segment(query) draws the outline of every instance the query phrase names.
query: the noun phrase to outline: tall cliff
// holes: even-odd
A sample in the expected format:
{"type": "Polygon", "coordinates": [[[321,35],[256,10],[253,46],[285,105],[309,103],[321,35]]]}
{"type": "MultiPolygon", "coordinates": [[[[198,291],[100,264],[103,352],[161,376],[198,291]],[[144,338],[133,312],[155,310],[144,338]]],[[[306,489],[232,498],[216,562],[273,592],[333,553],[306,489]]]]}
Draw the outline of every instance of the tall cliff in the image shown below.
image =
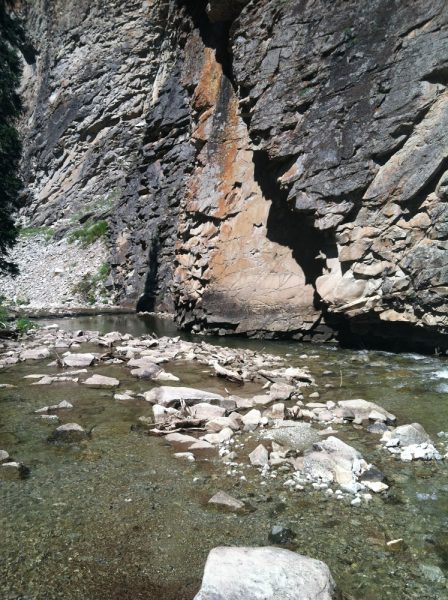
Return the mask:
{"type": "Polygon", "coordinates": [[[109,224],[106,248],[112,269],[108,288],[116,303],[143,309],[175,310],[180,325],[194,330],[323,340],[336,334],[343,339],[394,343],[429,349],[448,347],[448,250],[448,13],[445,0],[333,0],[231,0],[227,2],[198,0],[24,0],[18,5],[36,52],[36,62],[26,65],[23,93],[28,109],[23,125],[24,146],[23,173],[29,195],[19,218],[29,226],[51,226],[61,240],[75,228],[104,218],[109,224]]]}

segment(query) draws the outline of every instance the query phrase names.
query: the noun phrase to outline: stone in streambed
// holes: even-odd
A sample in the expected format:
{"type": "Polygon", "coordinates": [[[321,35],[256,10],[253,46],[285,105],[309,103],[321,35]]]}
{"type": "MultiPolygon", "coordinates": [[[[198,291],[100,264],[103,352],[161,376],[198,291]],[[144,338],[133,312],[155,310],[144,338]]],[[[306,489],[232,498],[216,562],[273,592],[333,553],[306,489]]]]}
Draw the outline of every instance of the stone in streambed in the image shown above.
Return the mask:
{"type": "Polygon", "coordinates": [[[258,466],[263,467],[267,465],[269,461],[269,454],[267,450],[264,445],[260,444],[249,454],[249,458],[250,462],[253,466],[258,466]]]}
{"type": "Polygon", "coordinates": [[[330,600],[334,597],[335,585],[327,565],[320,561],[303,556],[289,550],[272,547],[217,547],[210,552],[205,567],[201,588],[193,600],[330,600]]]}
{"type": "Polygon", "coordinates": [[[68,353],[64,355],[63,361],[63,365],[67,367],[79,367],[84,368],[92,365],[96,359],[95,355],[91,353],[68,353]]]}
{"type": "Polygon", "coordinates": [[[282,525],[274,525],[271,530],[268,536],[269,543],[278,544],[287,544],[293,540],[296,536],[295,532],[288,528],[282,525]]]}
{"type": "Polygon", "coordinates": [[[0,466],[0,480],[12,480],[23,479],[29,476],[31,470],[23,464],[19,462],[13,461],[3,462],[0,466]]]}
{"type": "Polygon", "coordinates": [[[9,453],[8,452],[4,450],[0,450],[0,463],[7,461],[9,457],[9,453]]]}
{"type": "Polygon", "coordinates": [[[226,412],[225,408],[207,403],[200,403],[191,407],[190,413],[193,418],[209,420],[216,418],[223,417],[226,412]]]}
{"type": "Polygon", "coordinates": [[[245,506],[244,502],[241,501],[222,491],[218,491],[207,503],[223,508],[233,510],[242,510],[245,506]]]}
{"type": "Polygon", "coordinates": [[[79,424],[75,423],[69,423],[62,425],[55,430],[48,439],[49,442],[62,442],[67,443],[78,442],[83,440],[87,438],[87,433],[79,424]]]}
{"type": "Polygon", "coordinates": [[[67,409],[72,409],[73,405],[69,402],[65,400],[64,400],[59,403],[55,405],[46,406],[35,411],[34,410],[35,414],[39,414],[46,413],[56,410],[67,409]]]}
{"type": "Polygon", "coordinates": [[[20,360],[24,361],[27,360],[42,360],[48,358],[50,355],[50,351],[48,347],[44,346],[42,347],[29,349],[21,352],[20,356],[20,360]]]}
{"type": "Polygon", "coordinates": [[[97,374],[96,374],[82,382],[87,386],[92,388],[103,389],[109,389],[117,387],[121,384],[118,379],[97,374]]]}

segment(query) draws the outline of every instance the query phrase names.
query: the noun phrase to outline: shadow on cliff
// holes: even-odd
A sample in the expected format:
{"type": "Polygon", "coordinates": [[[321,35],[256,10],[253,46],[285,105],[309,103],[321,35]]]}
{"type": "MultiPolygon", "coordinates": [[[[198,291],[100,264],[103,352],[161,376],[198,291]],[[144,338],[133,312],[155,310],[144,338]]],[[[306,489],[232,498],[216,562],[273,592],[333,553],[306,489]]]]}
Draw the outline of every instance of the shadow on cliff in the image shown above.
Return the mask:
{"type": "Polygon", "coordinates": [[[143,293],[137,302],[136,312],[154,312],[157,296],[156,298],[158,282],[159,258],[159,253],[160,247],[158,234],[152,239],[149,250],[148,261],[149,268],[146,279],[143,293]]]}
{"type": "MultiPolygon", "coordinates": [[[[287,191],[281,188],[277,181],[277,171],[276,166],[264,151],[255,151],[253,157],[255,169],[255,178],[263,193],[264,197],[272,202],[267,221],[267,236],[269,240],[291,249],[293,257],[304,272],[306,284],[312,285],[315,289],[316,279],[322,274],[326,264],[325,258],[337,257],[337,247],[332,233],[317,230],[313,225],[311,216],[296,212],[287,205],[287,191]]],[[[315,306],[319,308],[320,300],[315,290],[314,299],[315,306]]]]}

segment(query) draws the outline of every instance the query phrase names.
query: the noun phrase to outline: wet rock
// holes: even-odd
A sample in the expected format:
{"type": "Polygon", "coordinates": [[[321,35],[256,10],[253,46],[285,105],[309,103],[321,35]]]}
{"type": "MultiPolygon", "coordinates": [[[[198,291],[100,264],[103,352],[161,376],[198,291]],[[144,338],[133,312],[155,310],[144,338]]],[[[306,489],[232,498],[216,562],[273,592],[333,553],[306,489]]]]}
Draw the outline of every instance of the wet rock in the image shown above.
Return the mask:
{"type": "Polygon", "coordinates": [[[139,367],[131,370],[131,375],[143,379],[155,379],[162,371],[161,367],[160,367],[154,363],[148,364],[143,367],[139,367]]]}
{"type": "Polygon", "coordinates": [[[73,405],[69,402],[67,400],[63,400],[57,404],[44,407],[33,412],[37,413],[35,414],[47,413],[56,410],[72,409],[73,405]]]}
{"type": "Polygon", "coordinates": [[[194,600],[280,600],[330,600],[334,597],[335,585],[328,568],[323,562],[309,558],[287,550],[273,547],[260,547],[256,548],[242,547],[217,547],[210,552],[205,567],[201,588],[194,600]]]}
{"type": "Polygon", "coordinates": [[[188,450],[192,445],[198,441],[196,437],[175,432],[169,434],[164,437],[165,441],[177,448],[184,450],[188,450]]]}
{"type": "Polygon", "coordinates": [[[144,397],[146,401],[159,404],[165,406],[179,406],[182,400],[188,406],[203,403],[207,403],[219,405],[225,400],[221,395],[193,388],[183,387],[160,386],[144,393],[144,397]]]}
{"type": "Polygon", "coordinates": [[[96,358],[95,354],[87,353],[80,353],[76,354],[66,353],[63,359],[63,365],[69,367],[80,367],[82,368],[90,366],[95,362],[96,358]]]}
{"type": "Polygon", "coordinates": [[[367,431],[370,433],[378,434],[382,434],[387,431],[388,431],[388,428],[384,422],[375,422],[367,427],[367,431]]]}
{"type": "Polygon", "coordinates": [[[121,384],[118,379],[97,374],[96,374],[82,382],[87,386],[92,388],[105,389],[109,389],[117,387],[121,384]]]}
{"type": "Polygon", "coordinates": [[[298,450],[303,450],[313,443],[319,440],[319,436],[317,431],[311,427],[310,423],[291,421],[283,421],[278,424],[264,433],[263,437],[270,439],[287,448],[298,450]]]}
{"type": "Polygon", "coordinates": [[[336,412],[337,416],[341,416],[348,419],[360,419],[361,421],[365,421],[369,420],[372,413],[375,415],[375,421],[380,418],[389,424],[395,423],[396,419],[395,415],[387,411],[377,404],[361,399],[355,399],[353,400],[339,401],[338,405],[342,410],[347,412],[340,414],[336,412]]]}
{"type": "Polygon", "coordinates": [[[9,457],[9,453],[8,452],[4,450],[0,450],[0,463],[7,461],[9,457]]]}
{"type": "Polygon", "coordinates": [[[400,446],[405,446],[426,443],[433,443],[430,437],[419,423],[409,424],[400,426],[391,431],[385,432],[381,439],[381,442],[385,443],[387,447],[400,446]]]}
{"type": "Polygon", "coordinates": [[[274,525],[271,530],[268,536],[269,543],[278,544],[287,544],[292,541],[296,536],[295,532],[288,528],[282,525],[274,525]]]}
{"type": "Polygon", "coordinates": [[[368,488],[370,490],[375,493],[381,493],[388,490],[389,486],[383,482],[381,481],[371,481],[367,480],[362,482],[364,486],[368,488]]]}
{"type": "Polygon", "coordinates": [[[214,405],[207,403],[198,403],[190,408],[190,413],[193,418],[209,420],[220,417],[222,417],[226,414],[226,409],[220,406],[214,405]]]}
{"type": "Polygon", "coordinates": [[[269,455],[268,451],[264,445],[260,444],[249,454],[249,458],[250,462],[253,466],[258,466],[262,467],[266,466],[269,462],[269,455]]]}
{"type": "Polygon", "coordinates": [[[218,491],[208,502],[208,503],[213,505],[232,510],[238,511],[244,509],[245,505],[243,502],[222,491],[218,491]]]}
{"type": "Polygon", "coordinates": [[[311,480],[326,483],[331,483],[334,481],[347,491],[352,492],[357,491],[356,481],[358,476],[362,474],[368,467],[367,463],[363,460],[361,454],[354,448],[335,437],[331,436],[324,441],[314,444],[309,450],[304,453],[304,473],[309,476],[311,480]]]}
{"type": "Polygon", "coordinates": [[[44,415],[40,415],[40,418],[41,420],[52,424],[59,423],[60,421],[59,417],[56,415],[42,414],[44,415]]]}
{"type": "Polygon", "coordinates": [[[79,424],[75,423],[69,423],[62,425],[55,430],[48,439],[49,442],[62,442],[67,443],[78,442],[83,440],[87,438],[87,433],[79,424]]]}
{"type": "Polygon", "coordinates": [[[21,352],[20,356],[20,360],[24,361],[27,360],[42,360],[48,358],[51,354],[49,348],[45,346],[35,348],[31,348],[21,352]]]}
{"type": "Polygon", "coordinates": [[[242,385],[244,384],[244,379],[239,373],[234,370],[228,369],[217,363],[214,363],[213,366],[215,373],[218,377],[222,377],[234,383],[242,385]]]}
{"type": "Polygon", "coordinates": [[[11,480],[24,479],[30,475],[30,469],[21,463],[14,461],[10,461],[8,462],[4,462],[0,464],[0,479],[5,480],[11,480]]]}

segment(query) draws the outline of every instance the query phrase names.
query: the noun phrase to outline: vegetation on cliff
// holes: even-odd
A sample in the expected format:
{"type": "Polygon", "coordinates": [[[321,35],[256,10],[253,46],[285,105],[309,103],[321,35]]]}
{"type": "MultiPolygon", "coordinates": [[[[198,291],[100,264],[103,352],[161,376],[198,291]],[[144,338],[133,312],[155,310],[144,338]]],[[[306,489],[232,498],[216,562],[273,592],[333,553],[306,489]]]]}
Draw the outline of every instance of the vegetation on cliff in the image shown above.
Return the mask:
{"type": "Polygon", "coordinates": [[[7,11],[7,0],[0,0],[0,273],[8,272],[13,274],[17,272],[17,266],[8,259],[8,253],[16,241],[18,232],[12,215],[18,204],[19,193],[21,188],[21,182],[18,176],[18,169],[21,152],[21,143],[15,124],[21,110],[21,102],[17,91],[20,81],[22,68],[17,49],[23,40],[23,34],[19,23],[10,16],[7,11]]]}

